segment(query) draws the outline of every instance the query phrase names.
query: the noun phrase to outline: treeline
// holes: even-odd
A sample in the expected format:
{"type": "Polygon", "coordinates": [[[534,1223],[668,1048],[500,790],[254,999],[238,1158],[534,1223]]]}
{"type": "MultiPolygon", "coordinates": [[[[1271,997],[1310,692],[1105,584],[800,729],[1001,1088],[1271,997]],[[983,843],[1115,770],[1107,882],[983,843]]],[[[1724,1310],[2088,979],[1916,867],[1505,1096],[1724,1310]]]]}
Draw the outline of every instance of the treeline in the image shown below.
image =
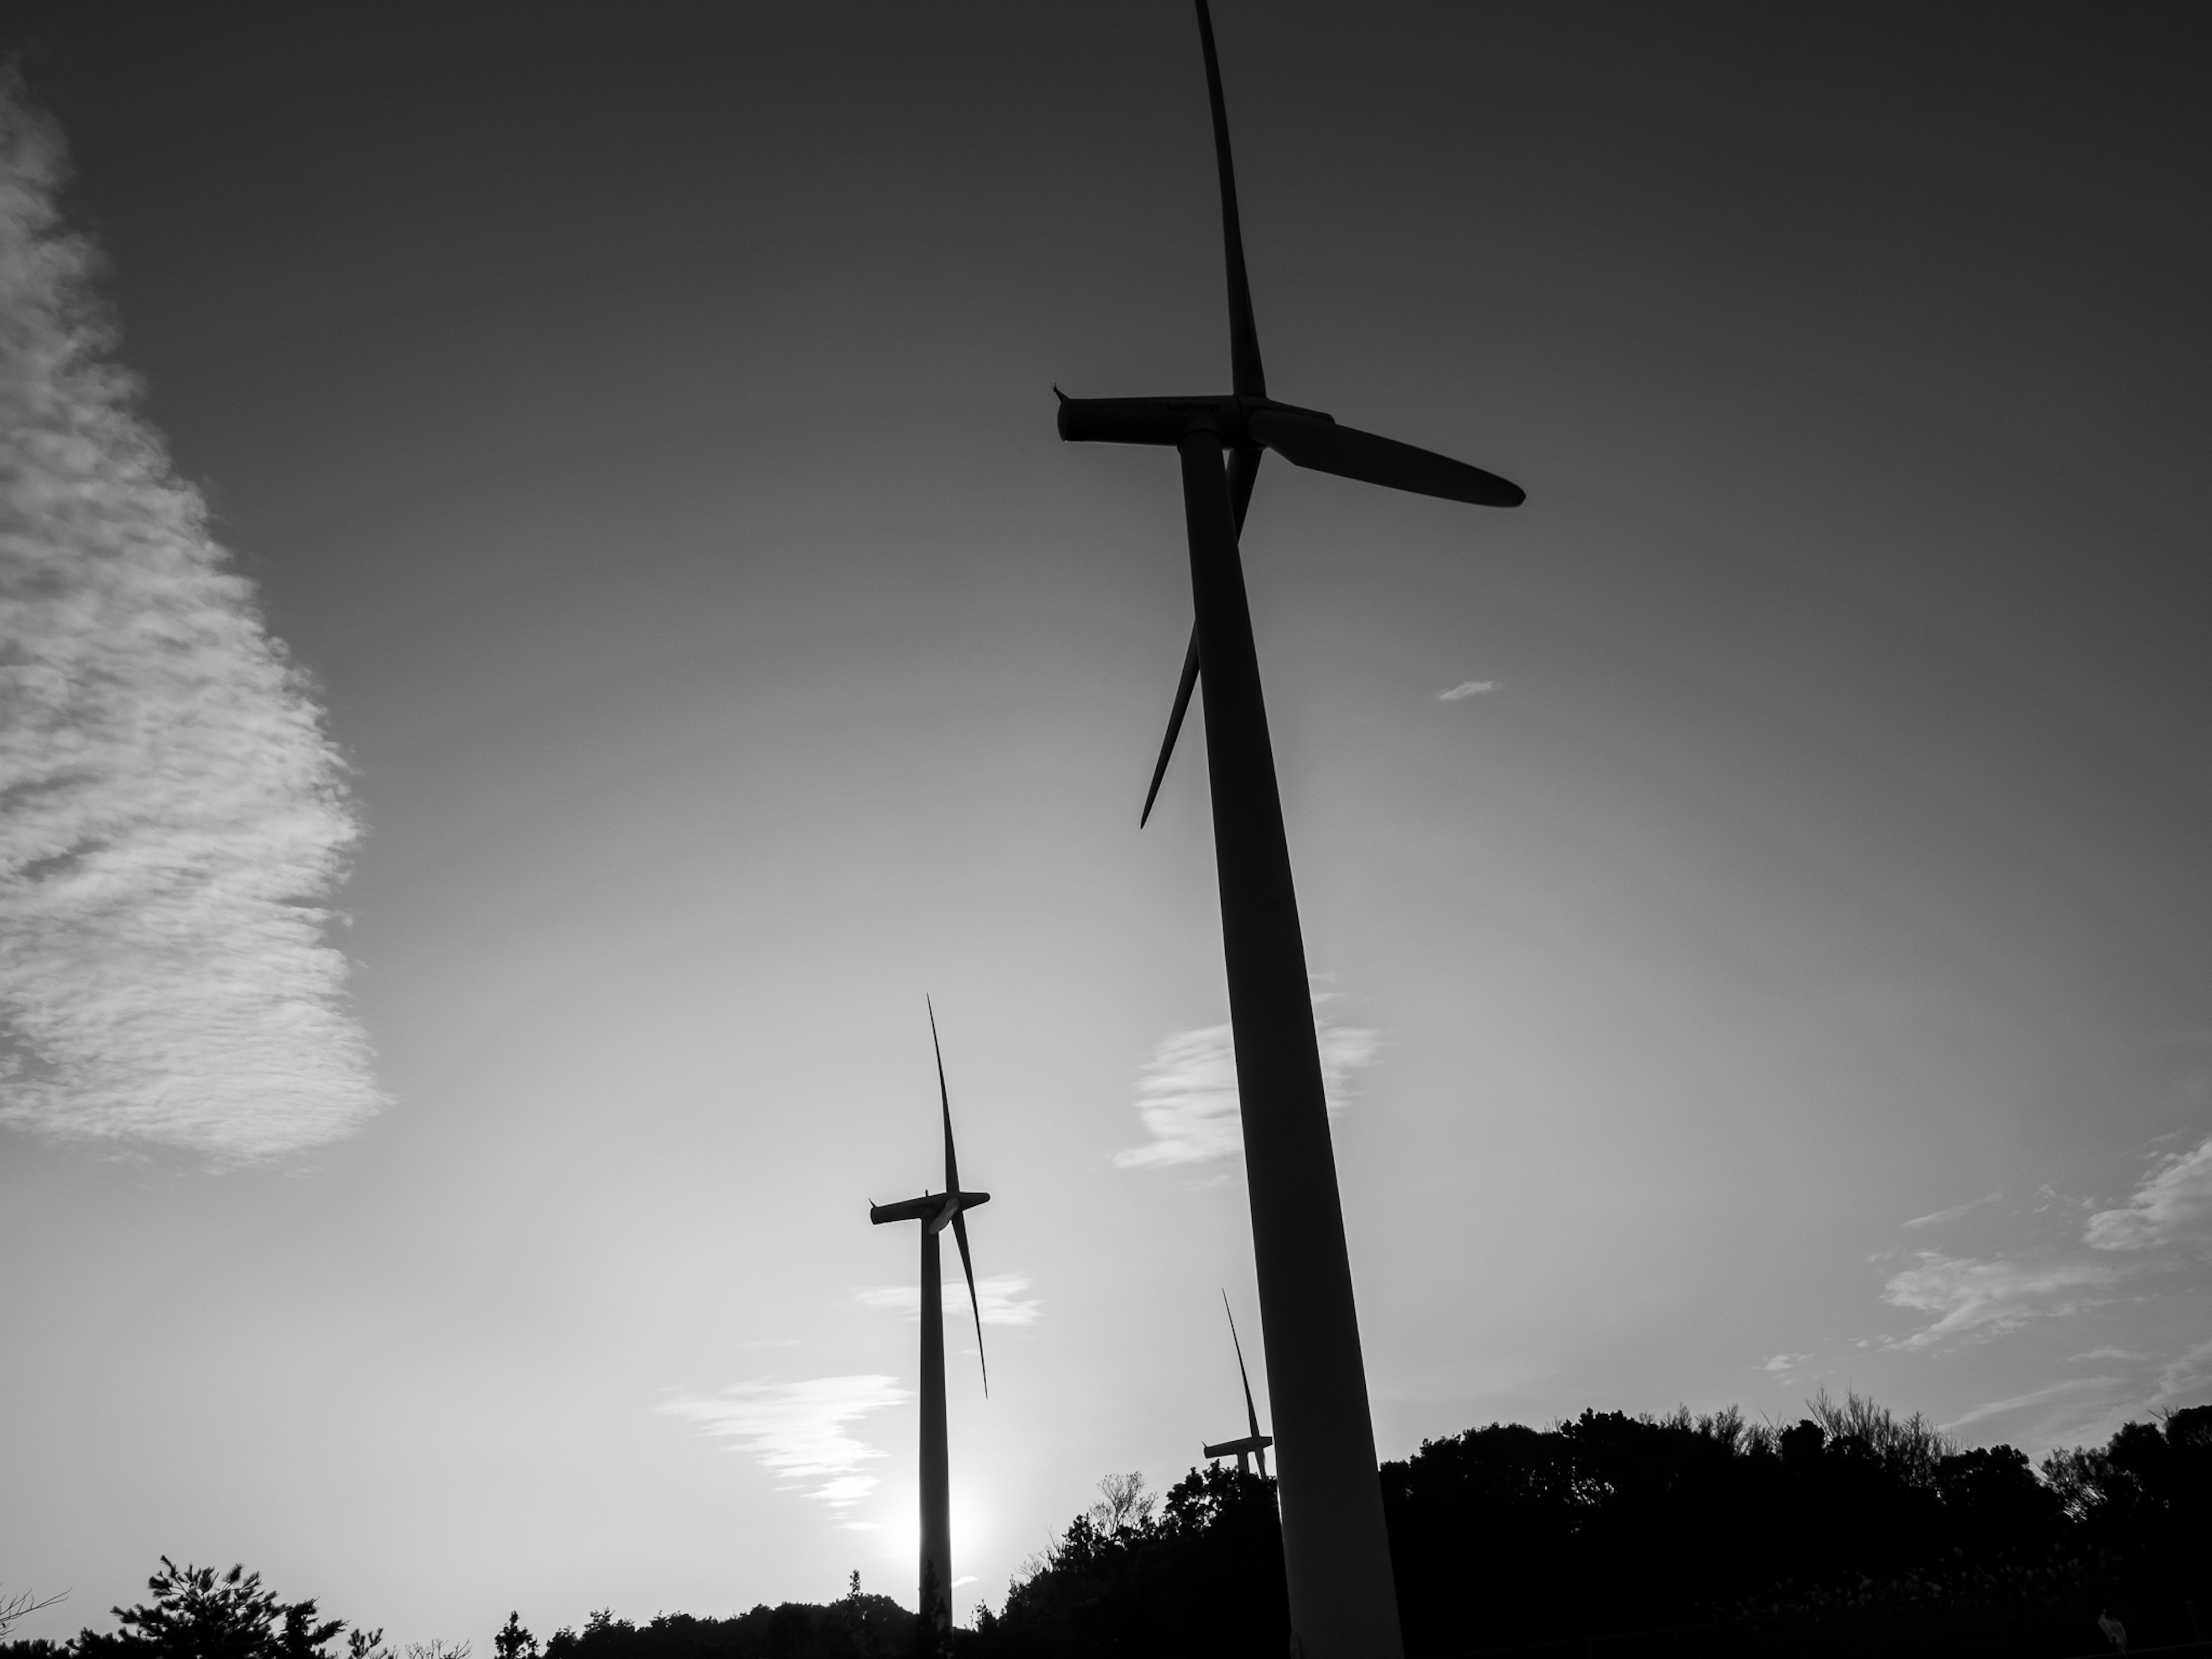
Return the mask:
{"type": "MultiPolygon", "coordinates": [[[[388,1647],[381,1632],[322,1618],[313,1600],[284,1603],[240,1565],[220,1576],[214,1569],[177,1566],[166,1557],[149,1585],[151,1601],[113,1611],[121,1626],[111,1633],[86,1629],[70,1641],[0,1640],[0,1659],[469,1659],[471,1644],[435,1641],[388,1647]]],[[[830,1604],[785,1603],[724,1619],[662,1614],[641,1626],[603,1609],[591,1613],[581,1631],[563,1626],[542,1644],[513,1612],[493,1639],[495,1659],[903,1659],[914,1645],[916,1616],[889,1597],[863,1593],[856,1571],[845,1596],[830,1604]]],[[[25,1595],[0,1603],[0,1638],[15,1619],[44,1605],[25,1595]]]]}
{"type": "MultiPolygon", "coordinates": [[[[1903,1420],[1855,1395],[1838,1404],[1821,1396],[1795,1426],[1748,1425],[1738,1412],[1659,1418],[1589,1412],[1545,1431],[1500,1424],[1425,1444],[1413,1458],[1382,1465],[1384,1500],[1407,1651],[1417,1656],[1555,1644],[1581,1652],[2074,1654],[2104,1646],[2100,1615],[2136,1626],[2135,1645],[2212,1637],[2212,1407],[2126,1426],[2103,1448],[2054,1453],[2038,1471],[2013,1447],[1962,1449],[1916,1417],[1903,1420]]],[[[1015,1583],[998,1614],[983,1613],[965,1645],[978,1659],[1084,1659],[1109,1654],[1281,1656],[1288,1637],[1273,1482],[1218,1468],[1190,1474],[1159,1504],[1130,1498],[1125,1477],[1015,1583]]]]}
{"type": "MultiPolygon", "coordinates": [[[[2212,1637],[2212,1406],[2125,1426],[2104,1447],[2053,1453],[2038,1469],[2012,1447],[1962,1449],[1916,1417],[1902,1420],[1854,1395],[1839,1405],[1821,1397],[1795,1426],[1747,1425],[1737,1412],[1659,1418],[1590,1412],[1545,1431],[1499,1424],[1431,1443],[1381,1473],[1408,1654],[1437,1656],[1552,1646],[1589,1655],[2075,1655],[2105,1645],[2100,1619],[2126,1626],[2136,1648],[2212,1637]]],[[[1109,1655],[1281,1657],[1289,1637],[1274,1483],[1219,1466],[1193,1471],[1160,1500],[1135,1475],[1109,1478],[1100,1503],[1074,1520],[956,1640],[961,1659],[1086,1659],[1109,1655]]],[[[0,1659],[466,1659],[466,1645],[386,1649],[380,1634],[319,1617],[313,1601],[283,1603],[238,1568],[226,1577],[163,1561],[150,1604],[116,1611],[123,1627],[57,1642],[0,1642],[0,1659]]],[[[494,1639],[495,1659],[891,1659],[912,1650],[916,1620],[890,1598],[862,1593],[856,1573],[846,1596],[824,1606],[791,1602],[720,1620],[665,1614],[638,1626],[604,1611],[539,1643],[514,1615],[494,1639]]]]}
{"type": "MultiPolygon", "coordinates": [[[[826,1605],[787,1602],[772,1607],[762,1603],[744,1614],[719,1620],[661,1614],[642,1626],[614,1618],[610,1611],[592,1613],[581,1632],[563,1626],[547,1641],[543,1659],[903,1659],[914,1648],[918,1622],[915,1614],[888,1596],[862,1592],[859,1572],[853,1572],[847,1595],[826,1605]]],[[[538,1659],[535,1646],[511,1648],[503,1632],[499,1659],[538,1659]]],[[[511,1616],[509,1632],[518,1627],[511,1616]]]]}

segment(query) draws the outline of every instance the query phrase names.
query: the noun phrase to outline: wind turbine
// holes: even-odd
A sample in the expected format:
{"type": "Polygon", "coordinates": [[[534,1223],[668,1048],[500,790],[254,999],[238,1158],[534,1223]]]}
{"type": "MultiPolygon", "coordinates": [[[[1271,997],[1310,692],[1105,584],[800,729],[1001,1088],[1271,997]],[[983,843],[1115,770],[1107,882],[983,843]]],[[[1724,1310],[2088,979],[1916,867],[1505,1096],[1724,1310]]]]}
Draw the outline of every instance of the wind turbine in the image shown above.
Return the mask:
{"type": "Polygon", "coordinates": [[[988,1371],[964,1213],[990,1200],[989,1193],[963,1190],[959,1182],[942,1056],[931,1005],[930,1021],[940,1087],[945,1152],[945,1191],[886,1206],[870,1205],[871,1224],[921,1221],[921,1283],[920,1589],[917,1605],[924,1652],[949,1655],[952,1626],[948,1450],[942,1298],[939,1235],[950,1224],[957,1242],[974,1312],[985,1392],[988,1396],[988,1371]]]}
{"type": "Polygon", "coordinates": [[[1203,1446],[1203,1455],[1210,1460],[1233,1454],[1237,1456],[1240,1474],[1249,1474],[1253,1456],[1256,1455],[1261,1476],[1267,1476],[1266,1451],[1274,1443],[1273,1437],[1261,1434],[1250,1387],[1234,1323],[1224,1291],[1224,1302],[1237,1354],[1248,1411],[1249,1435],[1246,1438],[1203,1446]]]}
{"type": "Polygon", "coordinates": [[[1242,246],[1229,134],[1206,0],[1196,0],[1220,187],[1229,305],[1231,391],[1226,395],[1060,400],[1057,423],[1063,440],[1170,446],[1180,459],[1196,623],[1152,789],[1158,787],[1201,668],[1218,875],[1267,1373],[1278,1437],[1279,1475],[1291,1628],[1304,1659],[1398,1659],[1402,1649],[1357,1320],[1296,899],[1237,544],[1261,455],[1271,448],[1297,466],[1452,501],[1499,507],[1518,506],[1524,492],[1504,478],[1450,459],[1339,424],[1330,416],[1267,397],[1242,246]]]}

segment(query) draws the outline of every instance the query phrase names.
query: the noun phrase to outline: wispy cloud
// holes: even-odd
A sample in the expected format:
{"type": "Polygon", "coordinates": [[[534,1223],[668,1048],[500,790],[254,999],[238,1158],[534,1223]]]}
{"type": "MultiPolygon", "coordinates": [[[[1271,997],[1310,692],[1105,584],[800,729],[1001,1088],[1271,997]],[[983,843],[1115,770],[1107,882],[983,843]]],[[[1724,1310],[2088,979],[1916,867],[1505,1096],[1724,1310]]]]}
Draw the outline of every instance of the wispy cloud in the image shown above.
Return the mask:
{"type": "Polygon", "coordinates": [[[9,76],[0,78],[0,1122],[66,1138],[175,1144],[235,1164],[293,1152],[350,1133],[380,1106],[365,1037],[343,1006],[346,960],[324,939],[331,897],[359,832],[343,768],[303,674],[262,625],[251,586],[209,536],[203,500],[173,474],[160,436],[132,412],[133,383],[109,358],[112,339],[89,289],[93,250],[59,222],[54,198],[64,167],[59,137],[9,76]]]}
{"type": "Polygon", "coordinates": [[[2026,1412],[2063,1401],[2070,1404],[2109,1389],[2124,1381],[2120,1377],[2100,1376],[2063,1380],[2038,1389],[1972,1407],[1955,1419],[1939,1425],[1944,1432],[1954,1432],[1990,1419],[2026,1412]]]}
{"type": "MultiPolygon", "coordinates": [[[[1135,1107],[1150,1139],[1145,1145],[1117,1152],[1114,1162],[1124,1169],[1197,1164],[1242,1156],[1243,1147],[1231,1027],[1224,1024],[1178,1033],[1164,1039],[1139,1074],[1135,1107]]],[[[1313,997],[1325,1093],[1332,1113],[1343,1109],[1352,1074],[1373,1063],[1380,1051],[1379,1034],[1373,1030],[1336,1024],[1322,1011],[1334,994],[1323,992],[1313,997]]]]}
{"type": "Polygon", "coordinates": [[[864,1465],[885,1455],[853,1434],[852,1427],[878,1410],[902,1403],[912,1396],[890,1376],[825,1376],[798,1382],[757,1381],[707,1397],[680,1397],[661,1405],[660,1411],[692,1423],[707,1435],[731,1439],[731,1450],[749,1455],[793,1490],[815,1481],[811,1494],[840,1515],[874,1490],[878,1479],[861,1472],[864,1465]]]}
{"type": "Polygon", "coordinates": [[[1785,1380],[1800,1369],[1810,1355],[1803,1353],[1778,1353],[1756,1368],[1772,1376],[1778,1380],[1785,1380]]]}
{"type": "Polygon", "coordinates": [[[1942,1210],[1911,1218],[1901,1224],[1905,1227],[1916,1229],[1941,1224],[1960,1218],[1976,1210],[2002,1199],[2002,1193],[1993,1192],[1983,1196],[1942,1210]]]}
{"type": "MultiPolygon", "coordinates": [[[[1033,1323],[1041,1316],[1042,1301],[1023,1296],[1032,1282],[1026,1274],[1009,1273],[982,1277],[976,1281],[976,1303],[982,1324],[1022,1327],[1033,1323]]],[[[921,1294],[915,1285],[865,1287],[854,1291],[854,1299],[865,1307],[896,1313],[910,1319],[918,1317],[921,1294]]],[[[964,1279],[948,1275],[941,1286],[944,1312],[966,1318],[969,1310],[964,1279]]]]}
{"type": "Polygon", "coordinates": [[[1477,695],[1489,693],[1502,688],[1502,682],[1492,680],[1476,681],[1469,680],[1437,693],[1437,701],[1449,702],[1461,701],[1477,695]]]}
{"type": "Polygon", "coordinates": [[[2190,1401],[2199,1403],[2212,1386],[2212,1340],[2205,1340],[2161,1366],[2156,1393],[2148,1405],[2152,1410],[2190,1401]]]}
{"type": "Polygon", "coordinates": [[[2123,1206],[2094,1214],[2087,1223],[2083,1241],[2099,1249],[2136,1251],[2168,1245],[2203,1245],[2212,1242],[2212,1136],[2191,1150],[2161,1159],[2123,1206]]]}
{"type": "Polygon", "coordinates": [[[2039,1318],[2072,1315],[2113,1282],[2118,1274],[2110,1266],[2094,1261],[2059,1260],[2033,1261],[2005,1257],[1954,1258],[1931,1252],[1919,1252],[1917,1265],[1895,1273],[1884,1287],[1884,1299],[1897,1306],[1938,1315],[1934,1322],[1912,1334],[1885,1345],[1894,1351],[1925,1348],[1954,1338],[1993,1336],[2039,1318]]]}

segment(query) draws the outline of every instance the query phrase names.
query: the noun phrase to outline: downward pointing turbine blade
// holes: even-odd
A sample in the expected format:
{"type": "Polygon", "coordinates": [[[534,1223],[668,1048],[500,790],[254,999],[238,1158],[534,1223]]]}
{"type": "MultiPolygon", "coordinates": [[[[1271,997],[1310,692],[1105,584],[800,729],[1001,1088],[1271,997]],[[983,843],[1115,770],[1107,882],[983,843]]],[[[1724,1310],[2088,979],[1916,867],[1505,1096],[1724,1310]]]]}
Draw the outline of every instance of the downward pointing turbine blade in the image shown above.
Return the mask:
{"type": "Polygon", "coordinates": [[[1233,391],[1237,396],[1265,398],[1266,392],[1242,242],[1227,119],[1214,39],[1206,0],[1195,0],[1206,74],[1221,191],[1230,313],[1233,391]]]}
{"type": "Polygon", "coordinates": [[[1233,1314],[1230,1310],[1224,1290],[1224,1311],[1228,1316],[1234,1345],[1239,1363],[1240,1373],[1247,1401],[1250,1437],[1255,1441],[1261,1437],[1247,1372],[1234,1325],[1233,1314]]]}
{"type": "Polygon", "coordinates": [[[978,1343],[979,1366],[981,1370],[983,1389],[988,1398],[988,1363],[984,1354],[983,1341],[980,1316],[980,1304],[976,1292],[964,1214],[956,1213],[951,1223],[969,1293],[978,1343]]]}
{"type": "Polygon", "coordinates": [[[1140,830],[1148,821],[1188,708],[1200,672],[1199,637],[1194,625],[1190,638],[1167,729],[1140,817],[1140,830]]]}
{"type": "MultiPolygon", "coordinates": [[[[1170,717],[1140,817],[1140,829],[1147,823],[1188,710],[1189,701],[1200,673],[1199,637],[1194,625],[1170,717]]],[[[1264,449],[1246,447],[1231,450],[1226,465],[1233,519],[1239,534],[1251,499],[1264,449]]]]}
{"type": "Polygon", "coordinates": [[[1225,462],[1234,525],[1240,537],[1256,480],[1256,474],[1265,450],[1254,447],[1241,447],[1231,450],[1225,462]]]}
{"type": "Polygon", "coordinates": [[[1516,507],[1525,500],[1525,492],[1510,482],[1471,465],[1417,447],[1329,422],[1270,409],[1254,410],[1247,418],[1248,432],[1298,466],[1395,489],[1468,503],[1504,507],[1516,507]]]}

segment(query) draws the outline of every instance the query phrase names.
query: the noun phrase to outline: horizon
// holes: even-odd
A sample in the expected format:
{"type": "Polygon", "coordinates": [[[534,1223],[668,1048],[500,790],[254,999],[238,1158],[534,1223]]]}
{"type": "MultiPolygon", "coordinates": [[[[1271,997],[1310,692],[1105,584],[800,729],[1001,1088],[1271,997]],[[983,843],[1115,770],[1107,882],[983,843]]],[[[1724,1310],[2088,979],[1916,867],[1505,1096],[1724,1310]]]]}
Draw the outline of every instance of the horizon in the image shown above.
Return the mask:
{"type": "MultiPolygon", "coordinates": [[[[1187,4],[1119,11],[602,15],[568,8],[328,16],[32,4],[0,42],[65,149],[0,154],[0,230],[84,264],[8,261],[15,362],[66,362],[96,296],[115,339],[9,410],[25,442],[0,494],[10,642],[0,824],[0,1242],[21,1357],[0,1384],[5,1589],[75,1591],[15,1633],[60,1637],[133,1600],[159,1556],[228,1566],[412,1641],[623,1617],[913,1590],[917,1313],[909,1234],[866,1214],[939,1176],[933,999],[965,1182],[993,1195],[972,1227],[979,1308],[946,1283],[956,1613],[962,1623],[1114,1473],[1169,1485],[1246,1418],[1225,1295],[1269,1434],[1198,720],[1137,827],[1191,622],[1179,495],[1159,455],[1059,442],[1053,400],[1227,385],[1220,240],[1204,84],[1187,4]]],[[[2201,491],[2209,232],[2191,209],[2212,130],[2185,72],[2212,26],[2188,14],[1799,15],[1223,4],[1215,10],[1255,309],[1274,396],[1497,470],[1530,500],[1487,514],[1268,463],[1243,546],[1304,927],[1380,1456],[1488,1423],[1728,1407],[1782,1423],[1822,1390],[2036,1455],[2212,1396],[2212,815],[2201,491]]]]}

